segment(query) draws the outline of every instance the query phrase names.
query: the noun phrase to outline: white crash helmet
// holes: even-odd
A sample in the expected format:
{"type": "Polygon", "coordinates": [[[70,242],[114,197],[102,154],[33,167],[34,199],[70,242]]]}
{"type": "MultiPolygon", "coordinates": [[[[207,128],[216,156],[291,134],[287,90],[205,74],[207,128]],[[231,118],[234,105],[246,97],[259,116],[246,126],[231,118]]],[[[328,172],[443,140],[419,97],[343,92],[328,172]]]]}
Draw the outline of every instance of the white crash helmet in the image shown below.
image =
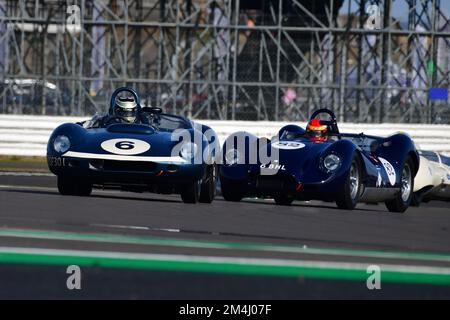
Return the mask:
{"type": "Polygon", "coordinates": [[[131,123],[135,122],[137,115],[137,103],[134,98],[135,97],[118,97],[116,100],[115,105],[113,111],[115,116],[119,117],[120,118],[129,123],[131,123]]]}

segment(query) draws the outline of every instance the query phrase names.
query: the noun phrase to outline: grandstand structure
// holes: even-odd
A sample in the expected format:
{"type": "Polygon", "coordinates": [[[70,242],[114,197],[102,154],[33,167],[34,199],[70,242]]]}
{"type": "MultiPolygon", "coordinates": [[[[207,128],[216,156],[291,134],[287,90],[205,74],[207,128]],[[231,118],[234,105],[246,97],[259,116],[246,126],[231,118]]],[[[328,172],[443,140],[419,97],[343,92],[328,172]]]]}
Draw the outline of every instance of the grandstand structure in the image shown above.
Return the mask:
{"type": "Polygon", "coordinates": [[[165,111],[198,118],[231,120],[272,120],[305,121],[316,108],[328,107],[335,111],[340,121],[377,123],[390,122],[450,123],[450,106],[448,94],[450,83],[450,0],[140,0],[0,0],[0,113],[56,115],[89,115],[107,110],[110,95],[115,88],[125,85],[135,87],[142,96],[141,104],[162,107],[165,111]]]}

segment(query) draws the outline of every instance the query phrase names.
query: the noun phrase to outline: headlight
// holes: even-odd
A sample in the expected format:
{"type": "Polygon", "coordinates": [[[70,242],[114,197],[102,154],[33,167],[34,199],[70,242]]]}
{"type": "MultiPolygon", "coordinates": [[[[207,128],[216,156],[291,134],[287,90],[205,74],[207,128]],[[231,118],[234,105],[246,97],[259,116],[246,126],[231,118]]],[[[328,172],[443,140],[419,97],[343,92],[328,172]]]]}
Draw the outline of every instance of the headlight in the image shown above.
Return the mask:
{"type": "Polygon", "coordinates": [[[341,159],[336,155],[334,154],[330,154],[324,158],[323,163],[324,167],[329,171],[334,171],[338,169],[341,163],[341,159]]]}
{"type": "Polygon", "coordinates": [[[225,155],[225,160],[227,165],[232,165],[237,164],[240,160],[240,153],[239,151],[235,149],[230,149],[232,150],[228,150],[225,155]]]}
{"type": "Polygon", "coordinates": [[[53,146],[55,151],[59,153],[64,153],[69,150],[69,149],[71,145],[70,141],[68,137],[64,135],[60,135],[55,138],[53,146]]]}
{"type": "Polygon", "coordinates": [[[192,159],[194,157],[198,150],[198,146],[194,143],[190,142],[187,142],[182,146],[180,151],[180,155],[183,159],[188,160],[192,159]]]}

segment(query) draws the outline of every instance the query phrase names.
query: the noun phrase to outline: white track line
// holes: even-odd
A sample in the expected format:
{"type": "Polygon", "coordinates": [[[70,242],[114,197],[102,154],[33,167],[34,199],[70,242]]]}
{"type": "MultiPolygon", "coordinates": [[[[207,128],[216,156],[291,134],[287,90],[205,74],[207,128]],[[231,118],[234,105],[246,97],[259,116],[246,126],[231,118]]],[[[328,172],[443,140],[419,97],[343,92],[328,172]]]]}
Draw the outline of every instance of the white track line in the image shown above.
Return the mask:
{"type": "MultiPolygon", "coordinates": [[[[0,247],[0,253],[27,254],[80,257],[122,259],[137,260],[149,260],[181,262],[207,263],[218,264],[232,264],[262,266],[276,266],[309,267],[327,269],[362,270],[366,270],[368,265],[363,263],[349,263],[325,261],[311,261],[307,260],[297,261],[281,259],[242,258],[238,257],[224,257],[166,254],[149,254],[118,252],[92,251],[70,250],[64,250],[41,248],[31,248],[17,247],[13,248],[7,247],[0,247]]],[[[379,264],[381,270],[390,272],[413,273],[450,275],[450,268],[438,267],[429,267],[409,265],[401,265],[379,264]]]]}
{"type": "Polygon", "coordinates": [[[14,176],[33,177],[37,176],[50,177],[55,177],[56,179],[56,176],[50,173],[39,173],[21,172],[12,172],[0,171],[0,176],[14,176]]]}
{"type": "Polygon", "coordinates": [[[113,228],[118,229],[124,229],[137,230],[156,231],[161,231],[177,233],[181,232],[181,230],[180,229],[170,228],[154,228],[142,226],[119,225],[101,224],[90,224],[90,226],[97,227],[113,228]]]}
{"type": "Polygon", "coordinates": [[[34,191],[56,191],[56,186],[52,188],[51,187],[47,187],[29,186],[11,185],[0,185],[0,189],[11,189],[15,190],[34,191]]]}

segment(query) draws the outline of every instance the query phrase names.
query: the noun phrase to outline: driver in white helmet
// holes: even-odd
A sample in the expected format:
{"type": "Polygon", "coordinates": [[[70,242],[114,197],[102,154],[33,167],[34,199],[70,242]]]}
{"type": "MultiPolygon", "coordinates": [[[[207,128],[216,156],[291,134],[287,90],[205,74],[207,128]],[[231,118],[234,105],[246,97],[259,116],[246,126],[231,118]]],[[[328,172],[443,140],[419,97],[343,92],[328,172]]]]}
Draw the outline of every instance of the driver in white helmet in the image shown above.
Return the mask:
{"type": "Polygon", "coordinates": [[[136,123],[138,118],[137,111],[137,103],[133,97],[118,97],[116,101],[115,105],[112,111],[114,116],[121,122],[126,123],[136,123]]]}
{"type": "Polygon", "coordinates": [[[128,124],[148,124],[148,122],[138,111],[138,107],[137,102],[133,96],[123,96],[121,97],[117,97],[113,108],[109,110],[109,113],[105,115],[97,114],[89,121],[88,121],[82,125],[89,128],[101,128],[106,127],[111,124],[121,123],[128,124]]]}

